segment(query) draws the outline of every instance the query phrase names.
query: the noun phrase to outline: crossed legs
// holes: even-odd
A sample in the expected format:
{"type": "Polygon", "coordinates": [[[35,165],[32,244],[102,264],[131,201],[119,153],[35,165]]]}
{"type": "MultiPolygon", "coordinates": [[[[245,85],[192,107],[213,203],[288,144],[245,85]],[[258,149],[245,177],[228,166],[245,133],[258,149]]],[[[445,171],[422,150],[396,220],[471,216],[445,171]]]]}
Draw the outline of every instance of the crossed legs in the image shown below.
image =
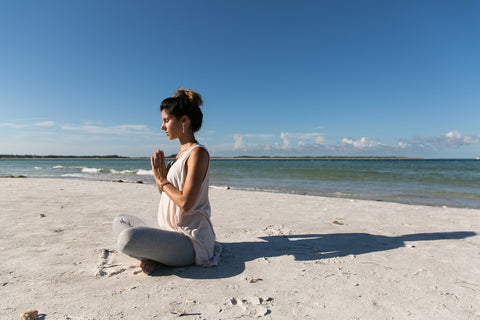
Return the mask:
{"type": "Polygon", "coordinates": [[[144,221],[136,217],[129,215],[121,214],[114,219],[112,227],[114,233],[117,237],[117,245],[122,252],[136,259],[141,260],[141,266],[143,271],[148,274],[152,273],[159,262],[160,263],[169,266],[184,266],[194,264],[195,256],[193,246],[190,239],[181,233],[163,230],[153,227],[147,226],[144,221]]]}

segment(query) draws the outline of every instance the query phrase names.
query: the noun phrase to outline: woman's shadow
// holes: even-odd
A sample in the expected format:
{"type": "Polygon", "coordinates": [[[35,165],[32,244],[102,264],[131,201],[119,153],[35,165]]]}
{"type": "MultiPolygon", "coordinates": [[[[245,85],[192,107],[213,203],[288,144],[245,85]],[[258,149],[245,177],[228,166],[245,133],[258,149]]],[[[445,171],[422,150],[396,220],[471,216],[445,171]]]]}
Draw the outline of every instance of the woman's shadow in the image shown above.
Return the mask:
{"type": "Polygon", "coordinates": [[[239,242],[221,243],[223,249],[221,262],[217,267],[211,268],[190,267],[178,268],[161,268],[153,274],[154,276],[175,275],[183,278],[202,279],[215,279],[232,277],[242,273],[245,269],[245,262],[261,258],[268,258],[291,255],[298,261],[314,261],[328,258],[341,257],[395,249],[405,247],[405,242],[442,240],[451,239],[462,239],[475,236],[476,232],[462,232],[422,233],[392,237],[362,233],[309,234],[297,235],[259,237],[260,241],[250,242],[239,242]]]}

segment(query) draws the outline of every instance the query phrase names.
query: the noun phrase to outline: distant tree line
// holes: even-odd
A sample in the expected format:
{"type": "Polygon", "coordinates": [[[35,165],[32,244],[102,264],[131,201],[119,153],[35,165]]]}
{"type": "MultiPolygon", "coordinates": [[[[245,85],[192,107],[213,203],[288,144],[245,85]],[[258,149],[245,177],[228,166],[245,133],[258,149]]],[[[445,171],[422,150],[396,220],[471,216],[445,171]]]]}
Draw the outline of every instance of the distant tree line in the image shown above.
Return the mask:
{"type": "Polygon", "coordinates": [[[364,160],[376,160],[376,159],[380,160],[401,159],[399,160],[408,159],[424,159],[417,157],[411,157],[389,156],[234,156],[232,157],[211,157],[214,159],[270,159],[274,160],[283,159],[299,159],[303,160],[304,159],[308,160],[310,159],[317,160],[317,159],[324,160],[322,159],[331,160],[349,160],[353,159],[364,160]]]}
{"type": "MultiPolygon", "coordinates": [[[[336,159],[374,159],[422,159],[424,158],[410,157],[386,156],[244,156],[222,157],[215,157],[215,156],[211,159],[336,159]]],[[[101,159],[129,159],[132,157],[128,157],[116,155],[102,155],[104,156],[96,155],[88,156],[56,155],[24,155],[0,154],[0,159],[15,159],[19,158],[34,159],[63,158],[70,159],[68,158],[76,159],[74,158],[101,159]]],[[[176,157],[176,154],[172,154],[164,157],[168,159],[176,157]]],[[[138,157],[147,159],[150,157],[138,157]]]]}
{"type": "Polygon", "coordinates": [[[107,159],[116,158],[130,158],[128,157],[121,156],[115,155],[106,155],[101,156],[99,155],[87,156],[83,156],[61,155],[43,155],[45,156],[39,155],[20,155],[4,154],[0,154],[0,158],[9,159],[23,158],[32,159],[36,159],[57,158],[95,158],[93,159],[102,158],[109,158],[107,159]]]}

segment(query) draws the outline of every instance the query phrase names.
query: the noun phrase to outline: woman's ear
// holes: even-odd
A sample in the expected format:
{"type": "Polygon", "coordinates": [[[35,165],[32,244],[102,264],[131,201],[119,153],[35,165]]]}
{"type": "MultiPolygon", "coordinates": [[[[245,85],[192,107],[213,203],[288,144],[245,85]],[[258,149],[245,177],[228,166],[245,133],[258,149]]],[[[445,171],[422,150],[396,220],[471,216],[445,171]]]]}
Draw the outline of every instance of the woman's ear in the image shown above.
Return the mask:
{"type": "Polygon", "coordinates": [[[187,115],[183,115],[180,119],[180,121],[182,124],[183,125],[189,127],[190,125],[190,120],[188,116],[187,115]]]}

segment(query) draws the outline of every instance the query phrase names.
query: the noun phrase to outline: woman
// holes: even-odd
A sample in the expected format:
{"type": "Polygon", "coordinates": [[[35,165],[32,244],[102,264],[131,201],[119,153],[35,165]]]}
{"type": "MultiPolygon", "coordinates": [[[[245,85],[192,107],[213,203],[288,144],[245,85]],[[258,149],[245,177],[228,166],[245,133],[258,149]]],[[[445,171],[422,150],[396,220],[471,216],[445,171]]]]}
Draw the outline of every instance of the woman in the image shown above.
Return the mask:
{"type": "Polygon", "coordinates": [[[200,95],[192,90],[179,89],[173,97],[165,99],[160,106],[162,117],[162,128],[170,140],[178,139],[180,143],[180,149],[174,161],[165,166],[165,159],[163,151],[157,150],[151,160],[152,171],[159,191],[161,195],[158,213],[158,227],[147,226],[141,219],[128,215],[118,215],[113,222],[113,229],[118,238],[117,242],[121,251],[130,256],[140,260],[140,266],[147,275],[153,273],[159,264],[171,266],[184,266],[194,264],[207,267],[217,265],[221,251],[220,245],[215,242],[215,236],[210,219],[210,206],[208,196],[209,172],[209,154],[205,147],[197,142],[194,135],[201,127],[203,116],[200,107],[203,103],[200,95]]]}

